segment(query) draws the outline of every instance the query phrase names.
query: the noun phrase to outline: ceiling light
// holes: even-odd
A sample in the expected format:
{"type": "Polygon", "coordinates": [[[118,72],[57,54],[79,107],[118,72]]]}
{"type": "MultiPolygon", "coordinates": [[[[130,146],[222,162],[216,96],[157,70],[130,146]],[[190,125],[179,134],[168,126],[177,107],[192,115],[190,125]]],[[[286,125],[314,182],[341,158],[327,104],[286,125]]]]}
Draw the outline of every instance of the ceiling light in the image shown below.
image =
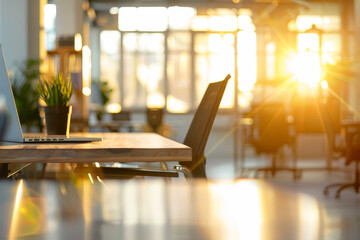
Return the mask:
{"type": "Polygon", "coordinates": [[[118,8],[116,7],[112,7],[111,9],[110,7],[109,13],[114,15],[117,14],[118,14],[118,8]]]}

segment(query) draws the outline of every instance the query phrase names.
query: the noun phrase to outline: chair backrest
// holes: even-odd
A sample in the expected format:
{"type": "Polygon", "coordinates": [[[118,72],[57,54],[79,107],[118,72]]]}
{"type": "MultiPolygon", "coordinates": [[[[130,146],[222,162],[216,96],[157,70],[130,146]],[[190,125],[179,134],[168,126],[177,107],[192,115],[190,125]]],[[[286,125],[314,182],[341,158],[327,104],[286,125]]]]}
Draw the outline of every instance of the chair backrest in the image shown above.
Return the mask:
{"type": "Polygon", "coordinates": [[[323,122],[319,108],[319,104],[317,100],[313,98],[296,98],[293,104],[292,103],[292,108],[294,120],[295,129],[297,133],[310,134],[320,134],[324,133],[324,129],[323,122]]]}
{"type": "Polygon", "coordinates": [[[287,118],[285,109],[285,105],[282,103],[266,103],[258,107],[258,109],[254,115],[253,139],[253,143],[255,150],[259,153],[263,152],[276,153],[284,144],[288,143],[290,138],[289,131],[289,126],[287,122],[287,118]]]}
{"type": "Polygon", "coordinates": [[[198,178],[206,178],[205,165],[205,159],[204,152],[207,141],[215,118],[223,95],[226,87],[227,83],[231,76],[228,74],[224,80],[218,82],[210,83],[207,88],[199,105],[195,113],[188,131],[183,143],[188,146],[192,148],[192,162],[181,162],[181,164],[186,166],[192,171],[193,177],[198,178]]]}
{"type": "Polygon", "coordinates": [[[340,132],[341,128],[340,113],[340,109],[338,105],[334,105],[334,103],[326,103],[328,104],[324,104],[319,107],[324,128],[328,145],[332,150],[336,150],[338,147],[336,144],[336,136],[341,133],[340,132]]]}
{"type": "Polygon", "coordinates": [[[161,124],[163,120],[163,116],[164,112],[162,108],[147,108],[146,113],[147,118],[147,122],[154,132],[156,132],[157,129],[161,124]]]}

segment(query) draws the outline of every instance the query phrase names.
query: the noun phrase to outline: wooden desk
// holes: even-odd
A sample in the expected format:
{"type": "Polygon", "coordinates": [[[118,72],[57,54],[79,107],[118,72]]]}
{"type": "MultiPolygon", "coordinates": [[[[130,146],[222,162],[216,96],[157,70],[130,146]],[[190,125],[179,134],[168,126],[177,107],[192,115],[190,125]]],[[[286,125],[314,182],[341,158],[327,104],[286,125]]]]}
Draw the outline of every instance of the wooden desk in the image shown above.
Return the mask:
{"type": "Polygon", "coordinates": [[[103,137],[103,141],[98,141],[86,143],[48,143],[40,144],[28,143],[24,144],[5,142],[0,142],[0,163],[70,163],[97,162],[151,162],[174,161],[191,161],[192,157],[191,148],[154,133],[80,133],[71,135],[80,136],[88,136],[103,137]]]}
{"type": "Polygon", "coordinates": [[[90,128],[103,128],[108,130],[111,132],[119,132],[119,129],[125,128],[127,131],[128,132],[132,132],[135,130],[141,130],[144,123],[140,121],[126,120],[114,120],[106,122],[100,121],[89,125],[90,128]]]}
{"type": "Polygon", "coordinates": [[[261,180],[242,180],[225,182],[195,181],[192,185],[184,181],[167,182],[163,180],[106,181],[102,182],[78,181],[76,185],[71,182],[48,181],[43,180],[35,182],[7,181],[0,182],[1,195],[0,202],[0,239],[102,239],[165,240],[169,239],[226,240],[249,239],[259,240],[322,239],[328,234],[325,230],[322,208],[314,197],[293,191],[289,191],[261,180]]]}

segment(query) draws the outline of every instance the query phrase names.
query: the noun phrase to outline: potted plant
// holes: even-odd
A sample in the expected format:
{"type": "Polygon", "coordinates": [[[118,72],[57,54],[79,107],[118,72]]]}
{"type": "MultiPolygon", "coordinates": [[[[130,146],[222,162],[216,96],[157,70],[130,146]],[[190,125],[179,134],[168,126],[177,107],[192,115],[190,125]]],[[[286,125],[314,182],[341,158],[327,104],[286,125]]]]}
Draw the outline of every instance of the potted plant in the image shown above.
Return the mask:
{"type": "Polygon", "coordinates": [[[72,106],[69,105],[72,94],[72,82],[70,76],[64,76],[59,73],[51,78],[50,80],[42,79],[38,81],[37,86],[37,90],[39,94],[41,99],[46,103],[46,107],[44,107],[45,117],[46,130],[48,135],[64,135],[68,136],[69,134],[72,106]]]}
{"type": "Polygon", "coordinates": [[[41,60],[35,59],[28,59],[18,65],[18,66],[10,77],[13,93],[15,100],[21,124],[25,125],[27,133],[28,131],[29,133],[34,126],[41,130],[41,121],[39,113],[38,96],[36,90],[36,82],[41,76],[41,72],[39,71],[39,67],[41,63],[41,60]]]}
{"type": "Polygon", "coordinates": [[[109,103],[111,95],[112,91],[113,93],[113,88],[111,88],[106,80],[93,79],[92,82],[96,88],[99,92],[99,97],[101,108],[98,109],[96,113],[97,119],[100,120],[101,120],[102,116],[105,112],[105,106],[109,103]]]}

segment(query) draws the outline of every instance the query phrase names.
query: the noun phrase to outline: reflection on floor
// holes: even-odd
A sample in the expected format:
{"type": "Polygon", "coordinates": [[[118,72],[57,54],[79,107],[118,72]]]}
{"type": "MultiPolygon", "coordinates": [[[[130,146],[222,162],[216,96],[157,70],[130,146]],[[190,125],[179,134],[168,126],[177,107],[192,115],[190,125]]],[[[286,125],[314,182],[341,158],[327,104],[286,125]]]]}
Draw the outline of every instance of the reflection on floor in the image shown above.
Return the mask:
{"type": "MultiPolygon", "coordinates": [[[[351,240],[360,239],[360,193],[356,194],[353,189],[344,190],[341,194],[340,199],[335,199],[336,188],[332,189],[327,197],[323,193],[324,187],[331,183],[344,182],[352,182],[353,178],[353,170],[354,164],[346,167],[343,171],[307,170],[303,171],[300,179],[294,181],[292,173],[288,172],[278,172],[275,177],[267,177],[266,180],[275,184],[291,190],[306,193],[316,198],[322,205],[324,209],[323,216],[324,226],[323,233],[323,239],[328,240],[351,240]]],[[[207,171],[209,179],[235,179],[234,160],[230,158],[222,158],[214,159],[209,156],[207,164],[207,171]]],[[[325,159],[299,159],[297,166],[300,168],[318,168],[320,169],[325,167],[325,159]]],[[[269,166],[271,160],[264,158],[257,158],[253,157],[247,159],[245,163],[245,167],[258,167],[269,166]]],[[[261,173],[256,175],[254,171],[245,171],[242,177],[251,177],[265,178],[261,173]]],[[[334,167],[344,168],[344,160],[339,160],[334,162],[334,167]]]]}

